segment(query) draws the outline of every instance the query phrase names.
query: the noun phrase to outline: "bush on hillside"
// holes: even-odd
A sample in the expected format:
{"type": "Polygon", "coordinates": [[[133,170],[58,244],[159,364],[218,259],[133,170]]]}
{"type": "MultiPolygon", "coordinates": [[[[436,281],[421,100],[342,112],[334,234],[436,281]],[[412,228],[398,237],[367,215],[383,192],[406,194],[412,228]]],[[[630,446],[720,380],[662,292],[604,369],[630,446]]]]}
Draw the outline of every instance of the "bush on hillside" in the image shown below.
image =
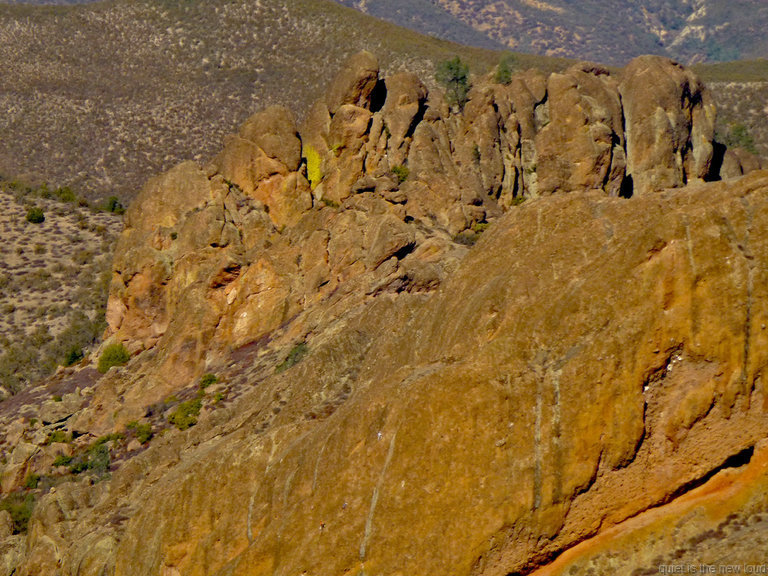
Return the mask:
{"type": "Polygon", "coordinates": [[[114,366],[120,366],[125,364],[130,360],[130,356],[128,352],[125,348],[122,343],[115,343],[107,346],[102,353],[98,362],[98,371],[103,374],[105,373],[114,366]]]}
{"type": "Polygon", "coordinates": [[[497,83],[506,85],[510,83],[513,75],[513,69],[516,64],[516,59],[514,55],[510,54],[506,54],[502,58],[497,67],[494,78],[497,83]]]}
{"type": "Polygon", "coordinates": [[[31,223],[39,224],[45,221],[44,213],[42,209],[38,207],[33,207],[28,210],[26,216],[26,220],[31,223]]]}

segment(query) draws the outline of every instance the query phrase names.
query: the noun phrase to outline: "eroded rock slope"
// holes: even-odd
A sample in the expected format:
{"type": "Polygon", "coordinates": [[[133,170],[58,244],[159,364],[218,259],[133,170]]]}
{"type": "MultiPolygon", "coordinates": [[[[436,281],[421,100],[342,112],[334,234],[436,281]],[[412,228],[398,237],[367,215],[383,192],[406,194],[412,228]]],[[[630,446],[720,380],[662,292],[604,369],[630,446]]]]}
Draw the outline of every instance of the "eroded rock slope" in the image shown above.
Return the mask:
{"type": "MultiPolygon", "coordinates": [[[[134,352],[131,363],[98,379],[89,367],[64,372],[0,413],[15,435],[4,439],[3,491],[16,490],[32,472],[55,479],[53,488],[40,487],[26,536],[10,535],[2,542],[15,574],[119,575],[406,574],[506,575],[537,570],[616,569],[616,558],[600,556],[606,541],[650,551],[705,543],[715,523],[706,506],[740,527],[765,513],[767,397],[768,174],[759,171],[735,181],[718,182],[711,140],[714,111],[693,75],[664,59],[636,60],[618,80],[598,68],[582,66],[546,78],[531,71],[508,84],[476,87],[462,113],[451,109],[411,74],[380,79],[374,57],[360,53],[298,128],[285,110],[273,108],[254,116],[206,169],[186,163],[151,181],[131,207],[117,253],[109,307],[110,335],[134,352]],[[109,475],[63,473],[52,461],[58,449],[74,455],[105,445],[112,458],[109,475]],[[198,400],[197,424],[179,426],[178,402],[198,400]],[[152,427],[154,439],[132,441],[138,423],[152,427]],[[76,436],[70,444],[43,441],[56,430],[76,436]],[[674,528],[682,509],[690,520],[683,532],[674,528]],[[41,422],[30,422],[39,404],[48,410],[41,422]],[[44,399],[46,390],[59,391],[61,402],[44,399]],[[641,95],[655,81],[658,91],[641,95]]],[[[727,538],[717,540],[701,554],[739,552],[727,538]]],[[[625,556],[623,568],[645,568],[651,556],[625,556]]]]}

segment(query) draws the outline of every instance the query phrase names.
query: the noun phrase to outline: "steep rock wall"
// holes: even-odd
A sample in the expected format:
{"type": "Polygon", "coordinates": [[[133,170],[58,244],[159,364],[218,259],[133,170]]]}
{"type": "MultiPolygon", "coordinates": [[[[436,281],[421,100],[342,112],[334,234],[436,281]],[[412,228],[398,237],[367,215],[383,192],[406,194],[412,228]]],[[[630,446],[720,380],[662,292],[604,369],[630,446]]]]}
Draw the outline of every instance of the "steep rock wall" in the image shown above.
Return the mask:
{"type": "MultiPolygon", "coordinates": [[[[506,85],[479,84],[460,115],[408,73],[381,79],[373,57],[356,56],[299,130],[285,109],[272,108],[251,118],[210,167],[183,164],[151,181],[130,208],[118,249],[108,311],[111,338],[125,342],[136,356],[125,370],[112,370],[97,381],[84,368],[58,377],[88,384],[55,403],[56,417],[32,426],[35,397],[15,417],[2,442],[15,444],[2,476],[10,491],[32,471],[52,473],[55,448],[40,449],[53,429],[95,439],[134,420],[150,421],[159,435],[145,447],[126,448],[103,481],[64,482],[41,495],[26,537],[9,535],[1,541],[16,574],[116,575],[409,574],[501,575],[532,572],[567,550],[579,551],[615,531],[629,535],[631,519],[657,509],[662,542],[679,496],[706,487],[731,514],[748,519],[764,511],[766,401],[768,248],[768,173],[757,172],[734,182],[702,182],[710,173],[711,107],[691,75],[663,59],[641,60],[618,81],[599,68],[584,65],[548,78],[529,71],[506,85]],[[197,425],[183,432],[169,425],[168,395],[206,399],[197,425]],[[204,369],[218,373],[221,399],[209,399],[196,380],[204,369]],[[633,93],[657,76],[665,79],[646,110],[633,93]],[[725,498],[722,476],[732,476],[739,497],[725,498]],[[653,141],[638,144],[638,133],[653,132],[653,141]]],[[[687,528],[690,539],[705,538],[712,525],[702,519],[687,528]]]]}
{"type": "MultiPolygon", "coordinates": [[[[579,195],[534,200],[498,219],[437,293],[381,296],[343,315],[307,340],[311,353],[291,370],[252,379],[252,388],[240,403],[182,437],[172,435],[115,472],[110,485],[81,516],[80,528],[99,535],[98,520],[111,510],[124,509],[128,518],[105,561],[115,562],[115,574],[418,574],[505,574],[530,571],[566,550],[698,486],[722,468],[742,465],[767,433],[765,387],[768,266],[768,174],[758,173],[737,183],[704,185],[628,200],[579,195]]],[[[60,521],[38,513],[30,549],[40,549],[60,521]]],[[[735,497],[727,513],[753,513],[762,507],[735,497]]],[[[758,468],[740,489],[752,494],[750,482],[765,482],[765,467],[758,468]]],[[[693,519],[688,534],[701,536],[711,526],[702,520],[699,532],[693,519]]],[[[60,528],[60,550],[73,537],[60,528]]]]}
{"type": "Polygon", "coordinates": [[[515,204],[529,197],[595,189],[609,196],[630,195],[635,181],[638,193],[675,187],[710,175],[714,111],[705,92],[691,73],[660,57],[644,57],[627,66],[621,85],[602,68],[585,64],[546,78],[532,71],[516,77],[507,85],[479,82],[461,114],[448,109],[441,94],[431,94],[412,73],[380,78],[376,58],[365,52],[353,57],[332,83],[328,94],[315,104],[299,134],[290,112],[277,107],[256,114],[231,138],[212,165],[203,170],[187,163],[152,181],[131,206],[117,252],[108,313],[109,332],[138,350],[160,345],[167,362],[159,371],[166,381],[190,379],[217,357],[216,350],[257,340],[340,287],[346,294],[358,293],[361,282],[373,290],[433,290],[444,278],[462,245],[515,204]]]}

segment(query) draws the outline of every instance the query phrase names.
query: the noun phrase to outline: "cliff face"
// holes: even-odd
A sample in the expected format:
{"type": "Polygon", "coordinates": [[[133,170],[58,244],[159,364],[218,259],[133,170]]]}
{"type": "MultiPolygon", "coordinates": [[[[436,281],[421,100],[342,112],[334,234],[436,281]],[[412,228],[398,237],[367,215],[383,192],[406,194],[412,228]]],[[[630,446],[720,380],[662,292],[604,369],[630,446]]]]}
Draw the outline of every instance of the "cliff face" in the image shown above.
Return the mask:
{"type": "Polygon", "coordinates": [[[117,249],[108,318],[112,334],[137,348],[161,348],[166,361],[160,371],[161,379],[183,381],[200,374],[207,356],[226,346],[238,346],[266,335],[291,318],[334,293],[359,294],[431,290],[440,284],[462,250],[456,240],[473,240],[477,232],[521,200],[565,192],[595,190],[612,197],[671,188],[708,177],[712,171],[714,108],[693,75],[665,59],[644,56],[628,67],[621,85],[600,68],[581,66],[546,78],[533,72],[514,78],[510,85],[482,84],[472,92],[463,113],[451,113],[440,94],[431,98],[419,79],[406,73],[379,80],[375,57],[361,52],[339,74],[326,97],[314,105],[300,136],[289,111],[275,107],[254,115],[228,143],[213,165],[202,170],[189,163],[153,180],[132,205],[126,217],[126,230],[117,249]]]}
{"type": "MultiPolygon", "coordinates": [[[[49,387],[77,379],[81,386],[36,427],[19,418],[10,458],[3,472],[4,490],[47,464],[35,453],[33,436],[54,428],[95,436],[125,429],[131,419],[150,424],[157,435],[145,447],[106,440],[114,460],[109,479],[61,483],[40,497],[25,538],[11,535],[3,541],[15,573],[92,575],[421,574],[489,575],[571,570],[656,570],[672,549],[668,563],[714,562],[759,541],[768,481],[766,446],[768,394],[763,375],[768,359],[768,173],[758,172],[732,182],[703,182],[712,172],[712,111],[692,75],[663,59],[643,59],[630,66],[619,83],[601,70],[581,67],[545,79],[531,72],[506,85],[477,88],[462,114],[453,113],[409,74],[380,80],[372,56],[360,54],[315,107],[300,135],[287,113],[277,108],[258,114],[233,137],[212,167],[181,166],[150,182],[130,209],[117,255],[108,317],[113,337],[137,353],[126,369],[112,370],[96,382],[89,368],[62,374],[49,387]],[[169,425],[169,405],[196,394],[202,408],[196,425],[181,432],[169,425]],[[219,377],[211,389],[197,385],[204,370],[219,377]],[[653,81],[660,86],[650,103],[639,95],[653,81]]],[[[42,400],[30,394],[27,414],[42,400]]],[[[9,406],[0,418],[18,418],[9,406]]]]}

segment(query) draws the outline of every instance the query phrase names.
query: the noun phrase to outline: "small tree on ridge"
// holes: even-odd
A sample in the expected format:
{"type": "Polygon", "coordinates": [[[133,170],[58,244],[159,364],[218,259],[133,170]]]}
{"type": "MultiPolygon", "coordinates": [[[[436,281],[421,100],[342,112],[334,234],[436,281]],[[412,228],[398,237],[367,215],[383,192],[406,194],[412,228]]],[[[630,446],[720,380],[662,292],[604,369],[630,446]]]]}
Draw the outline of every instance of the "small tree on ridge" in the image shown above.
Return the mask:
{"type": "Polygon", "coordinates": [[[469,66],[457,56],[452,59],[440,63],[437,67],[436,76],[436,80],[446,88],[446,97],[450,106],[457,106],[461,111],[468,100],[468,96],[471,85],[469,78],[469,66]]]}

